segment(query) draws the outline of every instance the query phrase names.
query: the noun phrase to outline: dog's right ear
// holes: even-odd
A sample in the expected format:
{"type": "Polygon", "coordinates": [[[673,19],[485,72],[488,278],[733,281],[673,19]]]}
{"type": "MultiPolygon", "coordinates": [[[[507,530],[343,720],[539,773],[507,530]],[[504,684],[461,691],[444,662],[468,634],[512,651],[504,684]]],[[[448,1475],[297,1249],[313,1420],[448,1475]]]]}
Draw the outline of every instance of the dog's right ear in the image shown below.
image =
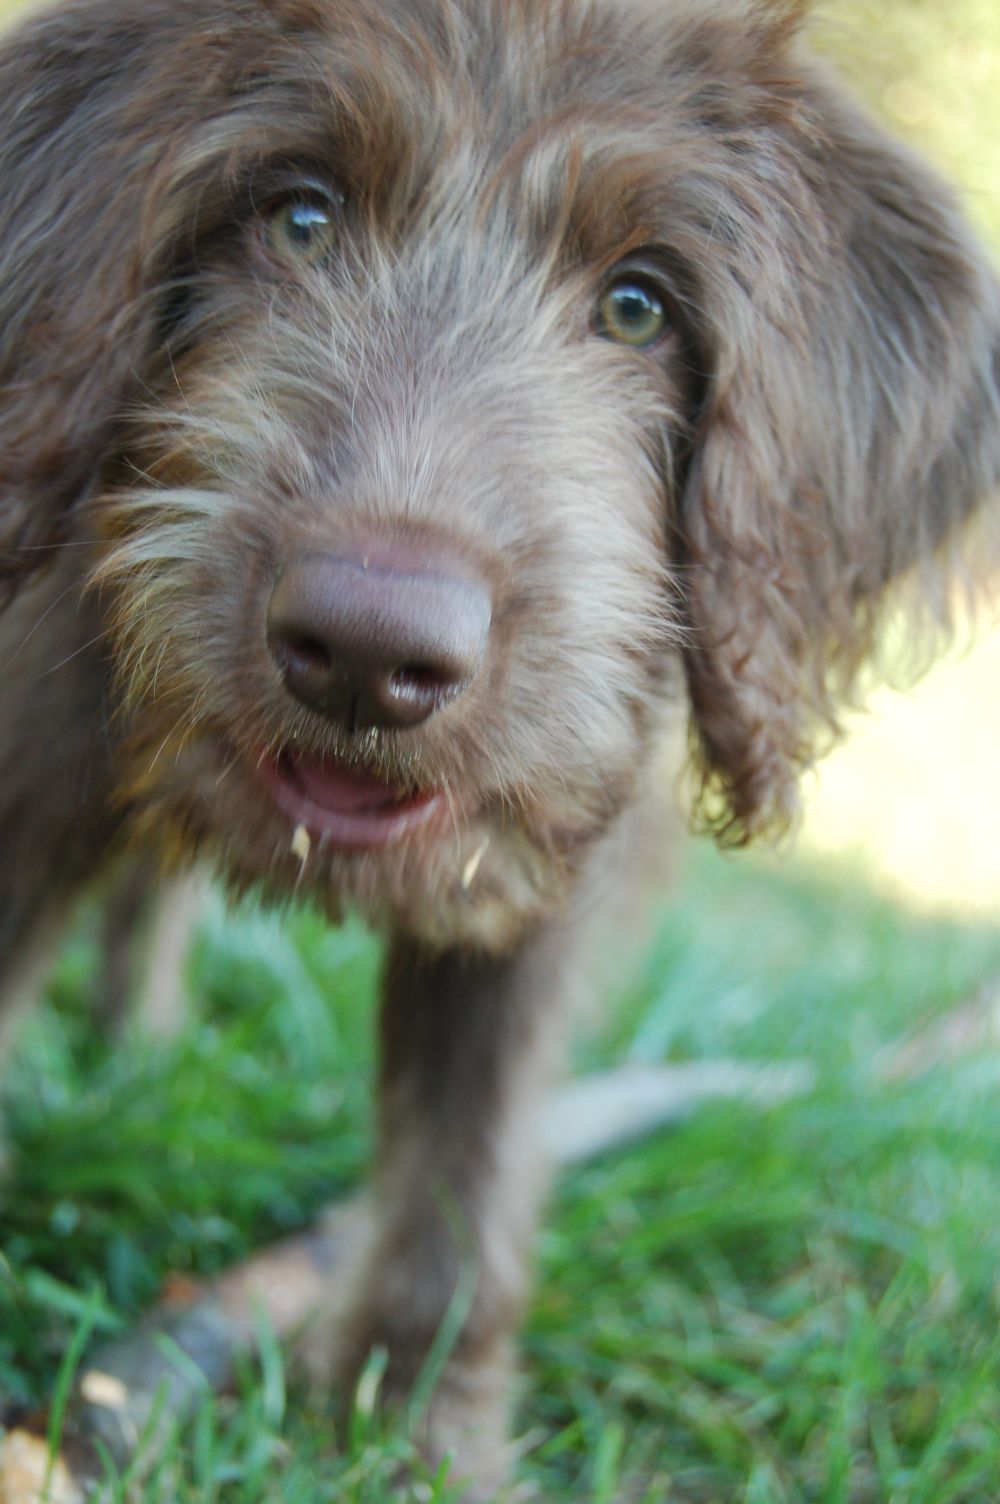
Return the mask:
{"type": "Polygon", "coordinates": [[[64,531],[66,516],[91,486],[117,414],[138,391],[142,360],[155,315],[148,228],[165,162],[225,93],[236,69],[222,24],[227,3],[208,5],[199,0],[143,0],[140,5],[110,4],[105,0],[66,0],[6,34],[0,44],[0,594],[43,563],[64,531]]]}
{"type": "Polygon", "coordinates": [[[716,308],[709,368],[714,372],[683,500],[682,584],[688,636],[684,651],[704,823],[730,845],[786,827],[797,811],[799,781],[841,733],[844,709],[856,704],[879,664],[886,623],[897,622],[896,659],[921,660],[953,630],[965,599],[996,598],[997,510],[993,497],[1000,479],[1000,281],[949,189],[915,155],[894,140],[817,65],[781,52],[770,54],[773,77],[785,76],[785,98],[772,96],[753,127],[748,113],[730,164],[730,195],[713,181],[701,262],[716,308]]]}

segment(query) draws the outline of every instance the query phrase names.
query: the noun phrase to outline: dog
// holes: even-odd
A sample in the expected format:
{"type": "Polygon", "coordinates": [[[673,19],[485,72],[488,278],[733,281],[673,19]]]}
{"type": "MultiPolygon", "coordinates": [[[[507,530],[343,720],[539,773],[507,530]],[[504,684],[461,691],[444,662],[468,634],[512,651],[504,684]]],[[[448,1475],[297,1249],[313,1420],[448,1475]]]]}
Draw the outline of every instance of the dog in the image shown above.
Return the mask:
{"type": "Polygon", "coordinates": [[[506,1379],[542,1174],[535,1114],[602,904],[637,904],[632,855],[651,830],[662,742],[681,716],[689,726],[698,824],[734,845],[788,826],[802,775],[834,739],[891,610],[946,634],[963,588],[990,577],[989,498],[1000,477],[1000,286],[947,186],[863,113],[810,54],[797,0],[62,0],[10,32],[0,50],[0,393],[0,970],[8,992],[37,965],[74,894],[125,849],[153,854],[167,871],[210,862],[235,889],[359,910],[388,937],[381,1019],[374,1235],[331,1351],[345,1393],[376,1343],[387,1348],[386,1400],[404,1401],[450,1306],[464,1258],[474,1260],[476,1293],[425,1416],[427,1457],[451,1455],[471,1498],[493,1498],[503,1479],[506,1379]]]}

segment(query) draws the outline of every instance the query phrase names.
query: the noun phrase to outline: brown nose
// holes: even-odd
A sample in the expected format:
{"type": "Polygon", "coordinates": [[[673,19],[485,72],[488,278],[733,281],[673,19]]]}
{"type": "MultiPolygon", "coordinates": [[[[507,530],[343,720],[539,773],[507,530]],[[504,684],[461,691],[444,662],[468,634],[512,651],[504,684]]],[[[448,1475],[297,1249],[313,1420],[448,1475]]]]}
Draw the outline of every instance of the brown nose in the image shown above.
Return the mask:
{"type": "Polygon", "coordinates": [[[288,565],[276,581],[267,612],[267,644],[289,691],[305,705],[353,729],[413,727],[462,693],[476,675],[486,647],[492,615],[491,596],[482,579],[468,572],[452,573],[399,549],[378,559],[362,552],[307,555],[288,565]]]}

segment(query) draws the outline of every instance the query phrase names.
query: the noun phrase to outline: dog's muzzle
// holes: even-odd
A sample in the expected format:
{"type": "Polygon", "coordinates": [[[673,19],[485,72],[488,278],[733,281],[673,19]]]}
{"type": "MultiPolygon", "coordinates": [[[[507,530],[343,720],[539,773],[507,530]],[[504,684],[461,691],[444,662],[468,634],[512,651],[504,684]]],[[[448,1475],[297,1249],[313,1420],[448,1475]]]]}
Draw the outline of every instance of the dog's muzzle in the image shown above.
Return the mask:
{"type": "MultiPolygon", "coordinates": [[[[278,574],[267,609],[266,628],[269,651],[286,690],[294,700],[350,734],[411,731],[462,697],[479,675],[487,653],[493,616],[493,598],[481,574],[448,549],[397,537],[396,541],[352,542],[334,552],[317,551],[292,558],[278,574]]],[[[304,755],[291,745],[278,755],[262,757],[259,767],[274,803],[288,820],[328,846],[343,851],[370,850],[391,845],[434,824],[446,809],[445,791],[398,784],[362,762],[304,755]]]]}

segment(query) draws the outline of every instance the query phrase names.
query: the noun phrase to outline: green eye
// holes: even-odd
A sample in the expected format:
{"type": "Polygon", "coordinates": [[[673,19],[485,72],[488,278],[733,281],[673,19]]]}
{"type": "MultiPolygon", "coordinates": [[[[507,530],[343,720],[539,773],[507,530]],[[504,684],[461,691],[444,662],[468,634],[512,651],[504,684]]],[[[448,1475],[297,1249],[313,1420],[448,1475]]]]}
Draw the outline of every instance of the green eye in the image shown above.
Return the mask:
{"type": "Polygon", "coordinates": [[[663,302],[653,287],[643,280],[636,278],[623,278],[610,285],[601,296],[597,305],[597,332],[611,340],[639,349],[649,348],[661,337],[668,327],[668,316],[663,302]]]}
{"type": "Polygon", "coordinates": [[[275,259],[292,268],[315,265],[327,256],[336,242],[337,230],[333,207],[317,199],[300,197],[283,200],[266,213],[263,226],[263,237],[268,250],[275,259]]]}

